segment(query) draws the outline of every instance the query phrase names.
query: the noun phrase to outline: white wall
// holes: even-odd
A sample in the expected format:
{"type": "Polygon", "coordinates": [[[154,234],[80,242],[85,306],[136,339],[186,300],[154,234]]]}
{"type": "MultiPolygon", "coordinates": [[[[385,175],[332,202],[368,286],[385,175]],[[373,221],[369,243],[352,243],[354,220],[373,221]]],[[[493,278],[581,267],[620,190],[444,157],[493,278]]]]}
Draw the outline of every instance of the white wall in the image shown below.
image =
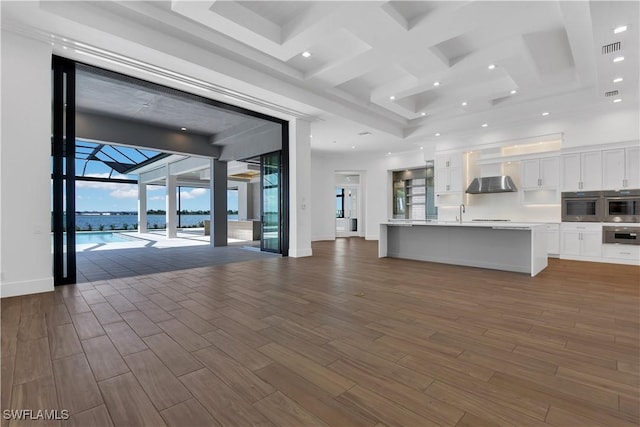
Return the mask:
{"type": "MultiPolygon", "coordinates": [[[[364,198],[365,234],[367,239],[378,239],[379,224],[391,217],[391,179],[389,171],[424,166],[423,160],[434,159],[435,150],[472,150],[479,146],[559,133],[563,133],[563,148],[573,148],[635,140],[639,139],[640,125],[637,106],[620,107],[612,104],[612,110],[605,114],[593,112],[563,119],[548,117],[533,124],[479,132],[475,135],[451,138],[444,136],[437,139],[430,138],[420,142],[425,146],[422,157],[418,151],[401,155],[387,156],[380,154],[350,154],[331,155],[312,150],[311,178],[312,194],[312,240],[335,240],[334,181],[335,172],[357,170],[366,171],[366,183],[362,185],[364,198]]],[[[560,205],[533,206],[523,203],[523,196],[520,190],[516,193],[473,195],[464,195],[467,211],[464,217],[467,221],[474,218],[495,218],[531,222],[560,222],[560,205]]],[[[459,211],[457,207],[439,207],[439,219],[454,220],[459,211]]],[[[507,172],[513,177],[519,188],[520,165],[516,163],[507,172]]]]}
{"type": "Polygon", "coordinates": [[[389,170],[397,170],[405,168],[425,167],[425,157],[433,158],[432,154],[417,151],[399,156],[388,156],[380,154],[368,154],[364,155],[350,154],[331,155],[312,152],[311,167],[311,193],[313,197],[311,202],[312,224],[311,241],[335,239],[335,173],[343,171],[358,171],[361,176],[361,197],[364,235],[367,240],[377,240],[379,235],[379,224],[390,218],[390,210],[391,188],[389,170]]]}
{"type": "Polygon", "coordinates": [[[0,198],[1,202],[0,235],[0,295],[4,297],[53,290],[51,239],[50,235],[51,219],[50,149],[51,139],[51,47],[47,44],[2,31],[1,73],[2,124],[0,150],[0,198]]]}

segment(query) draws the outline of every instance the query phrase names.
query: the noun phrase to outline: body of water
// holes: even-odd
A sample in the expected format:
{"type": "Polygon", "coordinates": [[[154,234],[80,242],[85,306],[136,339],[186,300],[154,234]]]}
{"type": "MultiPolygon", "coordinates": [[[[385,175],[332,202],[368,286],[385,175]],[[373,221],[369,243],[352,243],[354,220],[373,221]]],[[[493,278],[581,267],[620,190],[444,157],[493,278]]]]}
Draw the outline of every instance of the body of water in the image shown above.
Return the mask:
{"type": "Polygon", "coordinates": [[[126,242],[136,241],[137,239],[133,237],[127,236],[117,232],[116,233],[110,232],[77,232],[76,235],[76,244],[99,244],[103,243],[126,242]]]}
{"type": "MultiPolygon", "coordinates": [[[[83,230],[99,230],[102,225],[105,231],[115,229],[119,230],[124,229],[133,230],[137,223],[137,215],[76,215],[76,226],[83,230]]],[[[179,227],[187,227],[202,226],[203,221],[211,219],[209,215],[181,215],[179,221],[179,227]]],[[[147,221],[149,229],[160,228],[165,228],[166,224],[166,219],[165,215],[147,215],[147,221]]],[[[238,214],[233,215],[228,215],[228,221],[238,220],[238,214]]]]}

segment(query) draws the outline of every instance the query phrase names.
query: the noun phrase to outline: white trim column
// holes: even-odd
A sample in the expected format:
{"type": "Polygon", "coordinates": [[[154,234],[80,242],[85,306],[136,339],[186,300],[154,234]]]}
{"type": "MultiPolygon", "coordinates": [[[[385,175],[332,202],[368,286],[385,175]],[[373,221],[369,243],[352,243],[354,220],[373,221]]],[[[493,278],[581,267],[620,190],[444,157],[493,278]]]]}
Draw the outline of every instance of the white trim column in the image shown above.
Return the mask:
{"type": "Polygon", "coordinates": [[[139,181],[138,184],[138,233],[145,233],[148,231],[147,226],[147,184],[139,181]]]}
{"type": "Polygon", "coordinates": [[[304,120],[296,119],[289,122],[289,206],[290,217],[289,256],[294,257],[312,256],[311,241],[311,213],[310,206],[311,180],[310,176],[311,164],[310,135],[310,122],[304,120]]]}
{"type": "Polygon", "coordinates": [[[169,167],[167,164],[166,193],[166,238],[173,238],[177,237],[177,199],[176,195],[177,183],[177,176],[169,173],[169,167]]]}

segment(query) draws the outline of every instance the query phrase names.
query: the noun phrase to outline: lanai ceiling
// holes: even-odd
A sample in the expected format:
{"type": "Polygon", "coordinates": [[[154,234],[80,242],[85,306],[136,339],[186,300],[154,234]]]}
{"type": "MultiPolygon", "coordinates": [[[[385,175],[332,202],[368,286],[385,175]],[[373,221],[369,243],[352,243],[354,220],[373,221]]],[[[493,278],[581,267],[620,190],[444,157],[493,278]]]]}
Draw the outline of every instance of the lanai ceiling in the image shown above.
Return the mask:
{"type": "Polygon", "coordinates": [[[314,120],[312,146],[315,150],[343,151],[356,146],[363,150],[387,150],[391,145],[400,152],[446,135],[477,133],[483,123],[492,128],[515,126],[548,117],[574,116],[582,111],[610,111],[615,108],[638,108],[639,2],[606,1],[440,1],[353,1],[188,1],[128,2],[40,2],[40,13],[52,14],[175,56],[247,84],[245,93],[239,83],[232,88],[238,94],[274,104],[314,120]],[[628,30],[616,34],[613,30],[625,24],[628,30]],[[624,57],[623,61],[613,63],[616,57],[624,57]]]}

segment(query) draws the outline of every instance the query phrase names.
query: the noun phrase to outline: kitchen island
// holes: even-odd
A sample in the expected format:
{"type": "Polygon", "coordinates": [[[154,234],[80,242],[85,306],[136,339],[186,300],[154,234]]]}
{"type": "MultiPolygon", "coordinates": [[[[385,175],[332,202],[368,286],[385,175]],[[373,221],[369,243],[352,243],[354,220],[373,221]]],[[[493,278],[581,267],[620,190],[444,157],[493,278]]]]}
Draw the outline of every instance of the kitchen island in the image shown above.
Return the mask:
{"type": "Polygon", "coordinates": [[[510,271],[525,273],[534,276],[547,267],[547,240],[545,226],[541,224],[500,222],[463,222],[411,221],[391,221],[380,225],[379,257],[390,257],[510,271]]]}

